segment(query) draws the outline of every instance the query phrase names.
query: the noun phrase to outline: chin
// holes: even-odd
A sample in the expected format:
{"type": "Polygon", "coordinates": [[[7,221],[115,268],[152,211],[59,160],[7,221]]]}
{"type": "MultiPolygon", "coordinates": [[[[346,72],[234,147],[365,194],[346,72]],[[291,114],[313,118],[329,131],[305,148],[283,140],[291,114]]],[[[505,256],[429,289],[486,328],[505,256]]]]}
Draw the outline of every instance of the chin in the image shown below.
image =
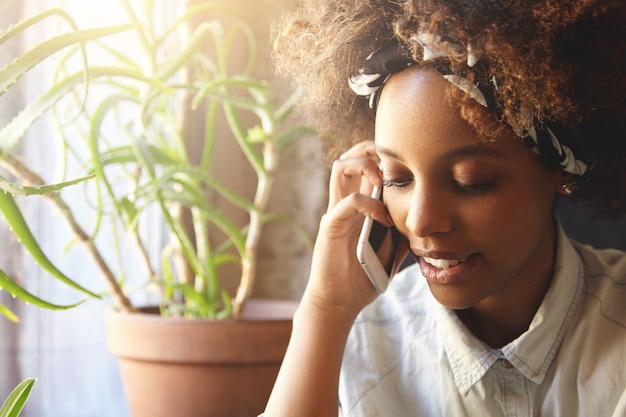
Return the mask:
{"type": "Polygon", "coordinates": [[[448,289],[433,288],[433,285],[429,285],[431,292],[436,300],[442,305],[453,310],[465,310],[475,306],[482,300],[478,297],[472,297],[467,294],[460,291],[455,291],[448,289]]]}

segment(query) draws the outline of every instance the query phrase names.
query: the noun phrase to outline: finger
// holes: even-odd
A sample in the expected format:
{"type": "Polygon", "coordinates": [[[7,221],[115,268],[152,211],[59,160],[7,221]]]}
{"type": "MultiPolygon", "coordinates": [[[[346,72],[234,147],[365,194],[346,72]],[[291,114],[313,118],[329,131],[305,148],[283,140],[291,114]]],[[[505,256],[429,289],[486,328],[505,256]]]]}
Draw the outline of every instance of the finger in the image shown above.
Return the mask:
{"type": "Polygon", "coordinates": [[[358,193],[353,193],[340,201],[333,209],[329,215],[338,222],[353,221],[359,232],[363,223],[365,215],[371,217],[375,220],[384,225],[390,227],[393,223],[387,209],[381,201],[366,195],[358,193]]]}
{"type": "Polygon", "coordinates": [[[359,235],[366,215],[380,219],[383,224],[386,216],[386,209],[380,201],[359,193],[353,193],[342,200],[331,210],[322,217],[313,255],[311,278],[307,287],[307,293],[312,294],[318,299],[325,300],[333,305],[353,306],[358,311],[374,299],[378,295],[369,281],[356,256],[356,248],[359,235]]]}
{"type": "Polygon", "coordinates": [[[374,160],[368,157],[356,157],[351,159],[336,160],[333,164],[330,179],[329,202],[329,209],[331,208],[341,200],[352,193],[360,193],[368,196],[372,193],[373,186],[382,186],[382,173],[374,160]]]}
{"type": "Polygon", "coordinates": [[[365,156],[379,160],[376,152],[375,143],[373,140],[367,140],[358,143],[342,154],[339,158],[341,160],[346,159],[365,156]]]}
{"type": "Polygon", "coordinates": [[[371,185],[382,185],[382,174],[376,161],[368,157],[356,157],[353,158],[334,161],[331,172],[331,180],[335,180],[332,185],[343,187],[351,187],[364,181],[364,176],[371,185]]]}

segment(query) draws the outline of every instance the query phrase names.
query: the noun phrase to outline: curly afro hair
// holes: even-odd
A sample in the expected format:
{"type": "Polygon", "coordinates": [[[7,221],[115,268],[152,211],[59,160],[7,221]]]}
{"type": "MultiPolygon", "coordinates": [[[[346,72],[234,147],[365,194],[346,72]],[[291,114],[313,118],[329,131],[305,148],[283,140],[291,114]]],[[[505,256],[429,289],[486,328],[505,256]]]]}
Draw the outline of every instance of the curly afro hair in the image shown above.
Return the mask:
{"type": "MultiPolygon", "coordinates": [[[[480,54],[480,64],[470,68],[464,64],[467,60],[467,48],[451,48],[448,60],[453,73],[471,79],[497,79],[496,99],[501,110],[501,121],[519,135],[535,123],[558,121],[566,125],[576,136],[575,151],[592,165],[593,169],[580,180],[580,186],[573,197],[605,214],[619,216],[626,214],[626,96],[626,2],[622,0],[303,0],[301,7],[282,22],[275,32],[274,57],[278,72],[292,78],[305,92],[304,109],[324,140],[331,159],[355,142],[373,138],[374,116],[364,98],[356,96],[350,89],[346,80],[357,71],[368,54],[397,37],[411,48],[414,60],[420,64],[423,52],[415,34],[426,31],[440,35],[443,42],[453,45],[472,45],[472,52],[480,54]]],[[[461,100],[462,115],[487,141],[490,136],[480,116],[461,100]]]]}

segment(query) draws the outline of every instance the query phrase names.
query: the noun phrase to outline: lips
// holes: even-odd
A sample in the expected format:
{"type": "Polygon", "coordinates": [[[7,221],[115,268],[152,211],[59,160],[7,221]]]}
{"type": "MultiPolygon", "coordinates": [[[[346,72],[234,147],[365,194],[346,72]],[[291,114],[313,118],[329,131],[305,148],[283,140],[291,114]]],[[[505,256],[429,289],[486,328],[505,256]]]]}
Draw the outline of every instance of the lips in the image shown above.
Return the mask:
{"type": "Polygon", "coordinates": [[[442,270],[452,268],[467,260],[467,257],[460,259],[448,259],[434,258],[426,256],[422,256],[423,260],[430,265],[431,265],[438,269],[442,270]]]}
{"type": "Polygon", "coordinates": [[[460,284],[471,276],[471,272],[474,268],[479,257],[478,254],[463,254],[438,252],[440,253],[429,252],[427,256],[425,253],[414,252],[418,258],[421,271],[424,278],[433,283],[449,285],[460,284]]]}

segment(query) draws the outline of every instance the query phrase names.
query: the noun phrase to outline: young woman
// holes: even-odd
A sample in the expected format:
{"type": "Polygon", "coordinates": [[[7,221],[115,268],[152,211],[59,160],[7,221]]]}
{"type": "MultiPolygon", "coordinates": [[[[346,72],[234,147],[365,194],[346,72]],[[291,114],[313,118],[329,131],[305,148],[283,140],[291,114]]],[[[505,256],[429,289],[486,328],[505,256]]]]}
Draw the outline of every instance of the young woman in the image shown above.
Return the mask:
{"type": "Polygon", "coordinates": [[[277,40],[278,66],[306,89],[310,111],[332,151],[344,150],[332,165],[328,211],[321,221],[309,282],[295,318],[291,342],[265,413],[266,417],[293,416],[337,416],[364,416],[626,416],[626,253],[614,250],[595,250],[567,239],[552,211],[557,195],[590,204],[605,214],[620,215],[626,212],[626,45],[626,9],[623,0],[329,0],[307,2],[289,19],[277,40]],[[375,291],[354,254],[365,215],[399,231],[402,237],[401,251],[411,252],[417,263],[397,274],[383,295],[375,291]],[[383,186],[384,203],[369,196],[373,186],[383,186]]]}

